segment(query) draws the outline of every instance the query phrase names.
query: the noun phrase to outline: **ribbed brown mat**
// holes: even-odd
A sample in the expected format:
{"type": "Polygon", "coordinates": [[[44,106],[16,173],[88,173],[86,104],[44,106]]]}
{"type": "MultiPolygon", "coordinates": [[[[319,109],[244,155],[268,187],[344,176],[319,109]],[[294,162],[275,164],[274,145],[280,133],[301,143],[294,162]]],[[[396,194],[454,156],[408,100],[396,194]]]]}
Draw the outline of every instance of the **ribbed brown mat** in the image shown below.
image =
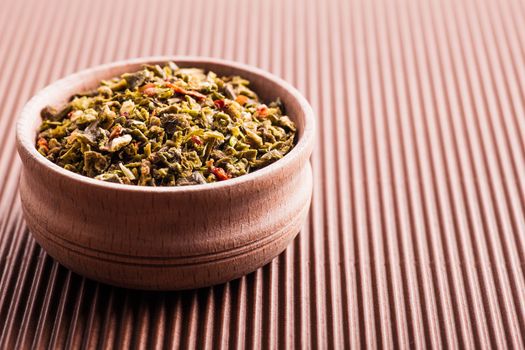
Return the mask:
{"type": "Polygon", "coordinates": [[[525,2],[518,0],[434,0],[302,1],[298,0],[146,1],[0,0],[0,348],[50,347],[222,348],[297,347],[313,348],[386,347],[413,347],[524,348],[525,328],[525,2]],[[316,182],[309,221],[289,249],[269,265],[248,276],[221,286],[189,292],[147,293],[114,288],[81,278],[55,263],[30,237],[22,217],[17,191],[20,163],[15,150],[14,122],[22,106],[38,89],[68,73],[104,62],[152,54],[203,55],[238,60],[272,71],[295,85],[306,95],[318,115],[319,135],[312,160],[316,182]]]}

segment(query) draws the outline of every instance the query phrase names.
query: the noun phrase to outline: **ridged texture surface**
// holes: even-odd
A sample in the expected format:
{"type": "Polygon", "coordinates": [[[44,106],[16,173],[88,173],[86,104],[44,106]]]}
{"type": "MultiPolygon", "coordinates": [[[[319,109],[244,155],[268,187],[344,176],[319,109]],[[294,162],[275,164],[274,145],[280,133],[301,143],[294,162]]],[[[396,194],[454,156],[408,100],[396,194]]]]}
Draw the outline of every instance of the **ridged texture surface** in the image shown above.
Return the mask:
{"type": "Polygon", "coordinates": [[[525,339],[525,29],[525,2],[518,0],[436,0],[302,1],[298,0],[88,1],[0,1],[0,9],[0,194],[0,348],[28,347],[241,348],[307,347],[316,348],[380,347],[523,348],[525,339]],[[54,262],[32,239],[23,221],[17,191],[21,164],[15,152],[14,121],[25,101],[46,84],[78,69],[119,59],[153,54],[202,55],[238,60],[267,69],[294,84],[309,99],[318,117],[319,136],[312,160],[314,171],[314,195],[308,222],[292,245],[269,265],[244,278],[214,288],[178,293],[147,293],[113,288],[76,276],[54,262]]]}

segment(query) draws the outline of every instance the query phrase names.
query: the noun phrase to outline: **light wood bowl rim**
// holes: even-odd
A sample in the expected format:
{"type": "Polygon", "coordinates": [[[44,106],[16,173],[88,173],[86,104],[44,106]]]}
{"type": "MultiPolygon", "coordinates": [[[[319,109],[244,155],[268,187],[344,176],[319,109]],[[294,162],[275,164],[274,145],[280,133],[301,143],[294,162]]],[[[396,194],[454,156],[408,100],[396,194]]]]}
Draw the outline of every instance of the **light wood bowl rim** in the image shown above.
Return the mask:
{"type": "Polygon", "coordinates": [[[289,83],[278,77],[262,69],[242,63],[229,60],[198,56],[150,56],[123,60],[100,65],[73,73],[45,87],[32,97],[25,105],[18,119],[16,126],[16,137],[18,152],[41,164],[57,176],[68,178],[78,182],[82,185],[117,191],[125,191],[143,193],[181,193],[213,191],[222,188],[226,188],[248,183],[255,183],[259,180],[267,177],[281,169],[292,165],[297,158],[301,158],[302,154],[311,152],[315,136],[315,119],[313,110],[303,95],[289,83]],[[40,154],[35,147],[34,132],[31,128],[35,118],[40,118],[40,111],[37,107],[42,105],[42,100],[46,100],[47,95],[57,90],[66,90],[67,86],[87,79],[94,74],[131,64],[144,64],[146,63],[174,61],[179,64],[192,63],[229,66],[242,76],[244,71],[255,75],[269,83],[280,87],[285,90],[295,99],[304,115],[304,127],[294,148],[281,159],[257,171],[225,181],[204,184],[185,186],[162,186],[156,187],[119,184],[97,180],[86,176],[74,173],[63,168],[50,161],[40,154]]]}

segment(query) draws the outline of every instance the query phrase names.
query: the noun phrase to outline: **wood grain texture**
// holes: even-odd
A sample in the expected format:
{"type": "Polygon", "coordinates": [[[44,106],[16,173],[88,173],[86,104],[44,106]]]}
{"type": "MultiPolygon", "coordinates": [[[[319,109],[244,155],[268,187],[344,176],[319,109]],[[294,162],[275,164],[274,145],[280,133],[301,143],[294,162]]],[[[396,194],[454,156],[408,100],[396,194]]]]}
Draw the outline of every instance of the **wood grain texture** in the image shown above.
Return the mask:
{"type": "Polygon", "coordinates": [[[342,348],[523,348],[525,329],[525,180],[525,3],[521,0],[190,0],[107,0],[0,1],[0,143],[0,348],[66,346],[96,348],[269,348],[273,347],[342,348]],[[318,119],[318,136],[312,159],[314,190],[307,223],[289,248],[266,266],[238,280],[210,288],[172,293],[136,292],[93,282],[68,271],[44,253],[29,235],[17,194],[21,165],[15,150],[15,121],[26,101],[44,86],[67,74],[101,63],[148,55],[200,55],[237,60],[266,69],[296,86],[310,102],[318,119]]]}
{"type": "Polygon", "coordinates": [[[20,186],[20,196],[26,223],[40,245],[61,264],[82,275],[99,281],[122,287],[152,290],[178,290],[204,287],[226,282],[238,278],[263,266],[284,250],[297,234],[306,219],[312,196],[312,172],[309,160],[314,145],[315,125],[313,112],[307,101],[292,86],[272,75],[259,69],[233,62],[215,59],[179,57],[175,56],[133,59],[95,67],[69,76],[50,85],[38,93],[25,106],[17,123],[17,148],[23,164],[20,186]],[[143,64],[162,64],[172,60],[182,67],[194,67],[212,71],[221,76],[237,75],[247,79],[263,101],[272,101],[280,98],[289,117],[296,122],[297,130],[296,146],[280,160],[258,171],[228,181],[183,187],[148,187],[116,184],[94,180],[65,170],[47,160],[37,152],[34,144],[41,120],[40,111],[46,106],[61,106],[74,94],[95,89],[101,81],[141,69],[143,64]]]}

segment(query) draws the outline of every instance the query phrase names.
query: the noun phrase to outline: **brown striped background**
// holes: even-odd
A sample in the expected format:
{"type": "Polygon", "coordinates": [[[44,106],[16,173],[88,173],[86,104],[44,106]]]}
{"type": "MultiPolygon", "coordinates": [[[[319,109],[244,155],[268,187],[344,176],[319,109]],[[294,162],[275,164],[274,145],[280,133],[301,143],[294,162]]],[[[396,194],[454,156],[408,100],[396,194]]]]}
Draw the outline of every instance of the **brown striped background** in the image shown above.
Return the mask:
{"type": "Polygon", "coordinates": [[[156,1],[0,0],[0,348],[50,347],[220,348],[333,348],[380,347],[523,348],[525,339],[525,2],[518,0],[425,0],[311,1],[287,0],[156,1]],[[268,266],[231,283],[197,291],[157,293],[122,290],[81,278],[55,263],[31,238],[24,223],[16,190],[21,166],[15,150],[14,124],[21,107],[37,90],[60,77],[80,69],[113,60],[155,54],[202,55],[232,59],[265,68],[291,82],[307,96],[318,116],[319,136],[312,160],[315,180],[314,197],[308,221],[294,243],[268,266]]]}

